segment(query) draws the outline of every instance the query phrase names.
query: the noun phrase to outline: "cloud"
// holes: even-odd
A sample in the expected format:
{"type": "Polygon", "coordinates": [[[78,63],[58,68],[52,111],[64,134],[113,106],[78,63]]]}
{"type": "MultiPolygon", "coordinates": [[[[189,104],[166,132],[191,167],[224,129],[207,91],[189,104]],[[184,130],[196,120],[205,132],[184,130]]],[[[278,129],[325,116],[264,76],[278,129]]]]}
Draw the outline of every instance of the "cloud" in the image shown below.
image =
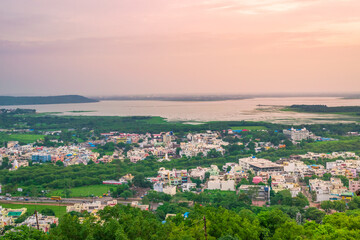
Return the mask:
{"type": "Polygon", "coordinates": [[[245,14],[259,14],[268,13],[285,12],[325,2],[329,3],[334,0],[270,0],[264,0],[260,1],[252,0],[208,0],[206,1],[196,2],[192,4],[184,5],[182,6],[192,7],[214,12],[233,12],[245,14]]]}

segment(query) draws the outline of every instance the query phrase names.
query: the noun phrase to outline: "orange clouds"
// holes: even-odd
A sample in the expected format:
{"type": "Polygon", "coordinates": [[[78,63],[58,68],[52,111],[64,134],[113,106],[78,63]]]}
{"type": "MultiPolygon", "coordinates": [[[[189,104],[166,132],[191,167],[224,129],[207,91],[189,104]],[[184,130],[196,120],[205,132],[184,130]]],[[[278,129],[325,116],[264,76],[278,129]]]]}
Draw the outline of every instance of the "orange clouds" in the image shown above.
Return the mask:
{"type": "Polygon", "coordinates": [[[1,0],[0,6],[0,47],[0,94],[19,91],[18,86],[24,86],[23,91],[34,92],[52,91],[97,94],[99,90],[97,83],[101,82],[101,94],[182,93],[204,92],[279,92],[354,91],[360,88],[358,61],[360,54],[360,0],[210,0],[114,0],[100,1],[96,0],[58,1],[1,0]]]}

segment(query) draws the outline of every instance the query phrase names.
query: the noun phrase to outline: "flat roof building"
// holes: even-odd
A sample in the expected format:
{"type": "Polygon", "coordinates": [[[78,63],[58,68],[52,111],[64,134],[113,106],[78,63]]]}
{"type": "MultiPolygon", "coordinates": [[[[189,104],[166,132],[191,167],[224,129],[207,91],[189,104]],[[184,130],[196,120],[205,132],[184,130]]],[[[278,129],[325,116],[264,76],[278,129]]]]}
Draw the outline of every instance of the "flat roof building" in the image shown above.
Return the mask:
{"type": "Polygon", "coordinates": [[[272,162],[266,159],[259,159],[255,157],[248,157],[250,158],[245,158],[239,159],[239,165],[245,170],[251,170],[257,173],[258,172],[279,172],[283,171],[283,166],[272,162]]]}

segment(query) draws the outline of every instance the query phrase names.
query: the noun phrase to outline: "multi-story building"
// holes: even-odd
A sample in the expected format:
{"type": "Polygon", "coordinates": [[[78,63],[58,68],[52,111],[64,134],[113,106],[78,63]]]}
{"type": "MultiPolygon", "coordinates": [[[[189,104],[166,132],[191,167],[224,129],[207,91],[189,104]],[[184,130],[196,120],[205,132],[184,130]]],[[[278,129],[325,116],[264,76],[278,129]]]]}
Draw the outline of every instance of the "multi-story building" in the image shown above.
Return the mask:
{"type": "Polygon", "coordinates": [[[305,128],[301,129],[296,129],[293,128],[289,129],[284,129],[283,131],[284,135],[290,139],[290,140],[295,141],[300,141],[308,139],[314,136],[312,133],[305,128]]]}
{"type": "Polygon", "coordinates": [[[349,190],[354,193],[356,193],[359,189],[360,191],[360,181],[358,181],[350,180],[349,183],[349,190]]]}
{"type": "Polygon", "coordinates": [[[208,185],[207,189],[210,190],[214,190],[231,191],[235,191],[235,181],[233,180],[226,180],[226,181],[218,179],[214,179],[216,180],[212,180],[208,181],[208,185]]]}
{"type": "Polygon", "coordinates": [[[259,159],[255,157],[248,157],[250,158],[245,158],[239,159],[239,166],[240,166],[245,170],[250,170],[256,173],[259,172],[279,172],[283,171],[284,167],[278,164],[277,164],[265,159],[259,159]]]}

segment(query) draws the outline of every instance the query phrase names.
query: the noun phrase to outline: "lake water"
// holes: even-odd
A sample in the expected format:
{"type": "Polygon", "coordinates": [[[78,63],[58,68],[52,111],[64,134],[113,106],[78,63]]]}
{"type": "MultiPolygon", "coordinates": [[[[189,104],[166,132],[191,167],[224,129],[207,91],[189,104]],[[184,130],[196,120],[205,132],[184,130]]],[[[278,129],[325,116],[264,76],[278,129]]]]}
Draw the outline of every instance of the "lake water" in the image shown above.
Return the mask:
{"type": "Polygon", "coordinates": [[[287,106],[295,104],[319,104],[331,106],[360,106],[360,99],[344,99],[328,97],[295,97],[293,98],[259,98],[240,100],[219,101],[207,102],[187,102],[165,101],[103,101],[95,103],[72,104],[38,105],[12,106],[10,108],[25,108],[36,109],[39,113],[48,112],[61,112],[61,114],[70,115],[109,116],[160,116],[172,121],[212,121],[219,120],[223,121],[232,120],[242,120],[263,121],[287,123],[289,124],[296,123],[311,123],[318,122],[329,123],[347,121],[354,121],[354,118],[330,114],[317,114],[299,113],[280,111],[281,106],[287,106]],[[69,112],[71,111],[90,111],[88,112],[69,112]],[[259,105],[267,105],[265,106],[257,106],[259,105]]]}

